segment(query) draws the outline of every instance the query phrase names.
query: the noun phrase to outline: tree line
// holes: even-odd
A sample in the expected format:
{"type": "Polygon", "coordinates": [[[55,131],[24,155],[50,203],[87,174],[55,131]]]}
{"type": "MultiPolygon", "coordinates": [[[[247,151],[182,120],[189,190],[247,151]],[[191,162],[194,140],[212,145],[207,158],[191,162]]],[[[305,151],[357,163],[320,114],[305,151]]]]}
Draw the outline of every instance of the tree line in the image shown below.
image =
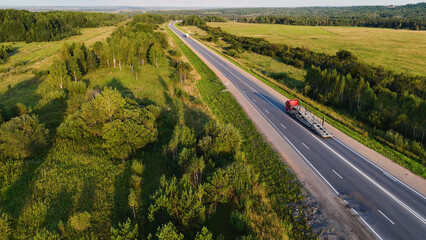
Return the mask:
{"type": "Polygon", "coordinates": [[[317,26],[352,26],[361,27],[384,28],[400,29],[419,30],[426,30],[426,22],[422,19],[410,19],[398,17],[389,17],[367,18],[368,17],[358,18],[349,17],[344,15],[340,16],[307,16],[303,15],[301,16],[261,16],[250,18],[246,17],[238,18],[237,21],[245,23],[258,23],[275,24],[294,25],[317,26]]]}
{"type": "Polygon", "coordinates": [[[352,115],[373,127],[379,129],[386,131],[386,137],[398,148],[403,149],[407,149],[416,155],[420,164],[425,165],[425,153],[424,148],[421,142],[424,141],[424,124],[426,121],[426,114],[423,112],[426,107],[426,101],[413,94],[406,92],[399,94],[393,92],[387,88],[380,86],[371,87],[369,82],[364,80],[364,78],[353,78],[350,74],[344,75],[336,71],[336,69],[329,69],[321,70],[321,68],[312,66],[307,73],[305,82],[304,93],[310,97],[326,105],[349,112],[352,115]],[[406,142],[397,136],[408,136],[412,139],[418,139],[419,141],[406,142]]]}
{"type": "Polygon", "coordinates": [[[100,13],[66,12],[62,11],[42,12],[32,12],[25,10],[19,10],[7,9],[5,10],[0,10],[0,41],[6,42],[19,41],[31,42],[54,41],[75,35],[80,33],[79,28],[86,28],[112,25],[125,19],[125,15],[100,13]]]}
{"type": "Polygon", "coordinates": [[[132,22],[131,22],[133,25],[138,23],[153,24],[161,24],[169,20],[170,18],[171,17],[166,15],[150,14],[139,14],[134,16],[133,17],[132,22]]]}
{"type": "Polygon", "coordinates": [[[309,7],[287,8],[242,8],[220,9],[186,10],[175,10],[161,11],[165,14],[177,14],[186,16],[193,15],[201,17],[208,22],[211,16],[229,20],[250,23],[261,23],[316,26],[349,26],[370,27],[399,29],[422,30],[426,29],[425,15],[426,9],[426,3],[419,3],[417,4],[410,4],[398,6],[364,6],[342,7],[309,7]]]}
{"type": "Polygon", "coordinates": [[[227,22],[227,20],[225,18],[217,16],[206,16],[202,19],[206,22],[227,22]]]}
{"type": "Polygon", "coordinates": [[[196,26],[205,25],[207,21],[208,22],[226,22],[227,20],[223,18],[216,16],[210,16],[202,17],[194,15],[190,15],[192,16],[187,16],[183,18],[183,22],[181,24],[185,26],[196,26]]]}
{"type": "MultiPolygon", "coordinates": [[[[371,66],[360,61],[355,55],[348,51],[342,50],[333,55],[314,52],[305,47],[293,47],[283,44],[273,44],[261,38],[248,37],[232,35],[218,28],[211,27],[203,23],[201,17],[187,17],[198,26],[217,39],[221,38],[230,44],[230,49],[239,52],[245,50],[268,56],[280,58],[285,63],[300,68],[310,68],[311,65],[329,73],[334,72],[340,76],[332,79],[339,79],[343,76],[348,79],[354,79],[358,83],[361,79],[364,83],[362,87],[355,84],[347,84],[346,88],[351,88],[352,94],[363,89],[369,93],[364,98],[354,101],[345,98],[341,101],[333,100],[337,108],[348,112],[353,116],[372,127],[385,131],[391,130],[407,138],[418,142],[412,142],[408,144],[419,160],[424,157],[424,146],[426,139],[426,116],[418,111],[425,107],[426,90],[426,77],[397,73],[379,67],[371,66]]],[[[314,85],[308,86],[310,81],[306,81],[305,92],[322,103],[329,104],[332,97],[329,93],[336,83],[332,81],[324,81],[317,77],[314,85]],[[316,88],[323,84],[320,88],[316,88]]],[[[349,98],[355,95],[349,94],[344,96],[349,98]]],[[[192,22],[183,20],[186,25],[192,22]]]]}

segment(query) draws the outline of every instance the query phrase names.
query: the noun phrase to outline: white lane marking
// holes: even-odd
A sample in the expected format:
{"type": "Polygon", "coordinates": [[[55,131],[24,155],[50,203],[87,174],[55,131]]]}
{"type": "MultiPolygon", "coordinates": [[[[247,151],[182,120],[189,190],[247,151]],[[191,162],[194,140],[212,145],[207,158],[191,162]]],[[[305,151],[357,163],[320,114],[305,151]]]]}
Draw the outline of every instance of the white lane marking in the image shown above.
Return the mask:
{"type": "Polygon", "coordinates": [[[269,111],[265,109],[265,112],[269,114],[271,113],[269,111]]]}
{"type": "Polygon", "coordinates": [[[407,185],[403,182],[396,178],[391,175],[371,161],[358,153],[339,140],[336,138],[332,138],[335,140],[343,146],[351,151],[378,169],[383,172],[385,172],[391,176],[398,182],[419,196],[424,199],[426,199],[426,196],[418,192],[414,189],[407,185]]]}
{"type": "MultiPolygon", "coordinates": [[[[237,79],[239,80],[248,87],[252,90],[255,92],[253,93],[259,93],[253,87],[248,84],[241,78],[234,73],[226,66],[217,60],[213,57],[210,56],[211,59],[222,67],[227,70],[228,73],[232,75],[237,79]]],[[[259,94],[261,97],[278,109],[280,109],[277,107],[260,94],[259,94]]],[[[209,55],[209,53],[201,47],[200,46],[200,50],[206,54],[209,55]]],[[[243,90],[242,90],[244,93],[247,91],[243,90]]],[[[255,85],[258,87],[259,87],[256,83],[255,85]]],[[[240,91],[242,91],[241,90],[239,87],[240,91]]],[[[262,90],[264,89],[262,88],[261,88],[262,90]]],[[[234,85],[236,85],[235,83],[234,85]]]]}
{"type": "Polygon", "coordinates": [[[339,178],[343,179],[343,177],[337,173],[333,168],[332,170],[339,178]]]}
{"type": "Polygon", "coordinates": [[[309,147],[305,144],[302,142],[303,147],[304,145],[309,151],[309,147]]]}
{"type": "Polygon", "coordinates": [[[362,217],[357,213],[355,209],[352,209],[359,217],[366,226],[374,233],[379,240],[383,240],[380,236],[362,217]]]}
{"type": "Polygon", "coordinates": [[[384,171],[383,172],[384,176],[385,175],[394,181],[397,182],[397,179],[388,173],[384,171]]]}
{"type": "Polygon", "coordinates": [[[344,201],[346,205],[349,205],[347,201],[346,200],[342,200],[344,201]]]}
{"type": "Polygon", "coordinates": [[[285,130],[286,128],[283,124],[280,124],[285,130]]]}
{"type": "Polygon", "coordinates": [[[388,218],[381,210],[378,210],[378,212],[382,215],[390,222],[394,225],[396,224],[388,218]]]}
{"type": "Polygon", "coordinates": [[[356,171],[381,190],[387,195],[399,204],[424,224],[426,225],[426,220],[418,213],[412,209],[383,187],[355,166],[334,150],[330,147],[324,143],[311,133],[310,133],[316,140],[322,144],[332,152],[356,171]]]}
{"type": "MultiPolygon", "coordinates": [[[[310,162],[295,146],[276,126],[275,125],[256,105],[252,102],[248,96],[244,94],[246,97],[251,103],[266,120],[273,126],[273,130],[283,137],[296,151],[308,164],[325,182],[335,193],[337,195],[339,195],[339,193],[327,180],[310,162]]],[[[234,85],[240,90],[241,93],[241,90],[238,85],[234,85]]]]}
{"type": "Polygon", "coordinates": [[[253,100],[254,102],[258,102],[254,99],[253,100]]]}

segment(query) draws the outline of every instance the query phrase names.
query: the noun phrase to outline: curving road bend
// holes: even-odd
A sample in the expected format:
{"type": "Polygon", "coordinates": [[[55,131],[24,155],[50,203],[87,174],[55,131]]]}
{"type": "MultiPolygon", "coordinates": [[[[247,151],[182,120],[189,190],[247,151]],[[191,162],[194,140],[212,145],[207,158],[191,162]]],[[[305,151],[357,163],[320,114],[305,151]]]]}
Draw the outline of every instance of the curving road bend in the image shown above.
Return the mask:
{"type": "Polygon", "coordinates": [[[232,67],[230,62],[210,51],[202,44],[190,37],[181,37],[185,34],[175,27],[175,22],[168,26],[176,35],[180,36],[183,41],[193,49],[234,84],[245,97],[261,114],[275,130],[300,156],[314,171],[354,213],[358,215],[361,221],[366,227],[378,239],[426,239],[426,197],[408,186],[401,181],[385,171],[363,156],[347,146],[336,138],[320,138],[290,116],[285,113],[285,104],[263,88],[232,67]]]}

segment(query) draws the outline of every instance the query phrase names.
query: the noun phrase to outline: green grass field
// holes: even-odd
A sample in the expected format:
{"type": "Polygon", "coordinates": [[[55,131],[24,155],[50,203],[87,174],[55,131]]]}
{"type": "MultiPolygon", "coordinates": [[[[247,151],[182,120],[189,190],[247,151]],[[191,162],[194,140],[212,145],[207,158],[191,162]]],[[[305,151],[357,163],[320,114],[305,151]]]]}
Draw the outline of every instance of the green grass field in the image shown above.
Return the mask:
{"type": "Polygon", "coordinates": [[[426,75],[426,61],[423,59],[426,54],[426,31],[395,30],[389,29],[350,27],[291,26],[287,25],[263,24],[254,24],[231,22],[224,23],[208,23],[209,26],[220,27],[227,32],[241,36],[248,36],[264,38],[273,43],[281,43],[296,47],[306,47],[314,51],[331,54],[335,54],[338,50],[345,49],[353,52],[364,62],[377,66],[381,66],[386,69],[416,75],[426,75]]]}
{"type": "Polygon", "coordinates": [[[9,58],[5,64],[0,64],[0,70],[3,69],[6,71],[0,71],[0,102],[5,108],[7,113],[17,103],[23,103],[28,106],[35,107],[41,98],[36,90],[42,81],[34,75],[33,70],[38,71],[48,69],[52,61],[56,56],[57,51],[62,47],[64,43],[85,43],[88,47],[95,42],[106,39],[115,30],[115,25],[106,27],[85,29],[82,30],[82,35],[74,36],[60,41],[24,43],[25,42],[5,43],[0,43],[6,45],[10,44],[17,48],[17,52],[9,58]]]}
{"type": "Polygon", "coordinates": [[[270,77],[284,84],[290,88],[294,89],[295,88],[299,89],[303,88],[304,84],[304,80],[306,73],[306,69],[301,69],[291,66],[279,61],[278,59],[254,53],[246,52],[240,54],[238,59],[241,63],[250,68],[259,72],[268,77],[270,77]]]}
{"type": "Polygon", "coordinates": [[[60,41],[27,43],[23,42],[5,43],[0,43],[2,45],[11,45],[18,50],[8,60],[5,64],[0,64],[0,70],[4,69],[5,71],[0,71],[0,94],[3,94],[7,90],[8,86],[13,87],[22,82],[30,80],[35,77],[31,70],[44,70],[48,69],[58,50],[62,47],[64,43],[70,43],[74,42],[79,43],[84,43],[89,46],[97,41],[105,40],[113,31],[117,27],[113,26],[106,27],[82,29],[82,35],[74,36],[60,41]]]}

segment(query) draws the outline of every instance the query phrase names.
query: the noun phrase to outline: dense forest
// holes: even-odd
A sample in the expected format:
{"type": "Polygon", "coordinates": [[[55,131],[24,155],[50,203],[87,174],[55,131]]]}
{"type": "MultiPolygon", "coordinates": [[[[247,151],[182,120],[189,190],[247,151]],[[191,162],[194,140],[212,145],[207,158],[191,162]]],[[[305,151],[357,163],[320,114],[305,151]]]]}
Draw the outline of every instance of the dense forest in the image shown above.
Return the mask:
{"type": "Polygon", "coordinates": [[[384,28],[400,29],[421,30],[426,30],[426,24],[424,19],[413,19],[397,17],[375,18],[363,17],[365,18],[357,17],[349,17],[343,13],[341,16],[329,16],[325,17],[315,16],[267,16],[260,16],[252,18],[240,18],[236,21],[247,23],[260,23],[275,24],[296,25],[319,26],[354,26],[361,27],[384,28]]]}
{"type": "Polygon", "coordinates": [[[181,24],[186,25],[197,25],[214,37],[207,39],[222,39],[231,45],[229,52],[240,52],[244,50],[278,58],[285,63],[300,68],[308,68],[312,66],[321,69],[308,74],[304,89],[302,91],[322,103],[333,106],[342,111],[347,113],[372,127],[387,132],[383,135],[390,140],[398,148],[407,149],[418,162],[425,165],[425,156],[424,145],[426,141],[426,115],[423,110],[426,106],[426,76],[412,76],[405,74],[401,74],[368,65],[360,61],[351,52],[344,50],[339,51],[336,55],[330,55],[314,52],[306,48],[293,47],[282,44],[272,44],[261,38],[236,36],[223,31],[219,28],[210,27],[199,17],[189,16],[181,24]],[[403,140],[403,136],[411,140],[411,142],[403,140]]]}
{"type": "Polygon", "coordinates": [[[66,12],[53,11],[51,12],[32,12],[25,10],[18,10],[9,9],[5,10],[0,10],[0,42],[24,41],[29,42],[56,41],[71,36],[79,34],[79,28],[86,28],[112,25],[125,19],[125,15],[98,13],[66,12]]]}
{"type": "Polygon", "coordinates": [[[370,27],[399,29],[426,30],[426,3],[419,3],[417,4],[409,4],[401,6],[367,6],[345,7],[311,7],[289,8],[244,8],[222,9],[214,9],[171,11],[165,11],[165,13],[173,14],[194,15],[204,18],[207,16],[217,16],[231,20],[243,22],[256,23],[286,24],[291,25],[328,26],[349,26],[370,27]]]}
{"type": "Polygon", "coordinates": [[[237,19],[241,22],[278,24],[295,25],[324,26],[353,26],[364,27],[387,28],[399,29],[422,30],[426,30],[426,3],[421,3],[417,4],[410,4],[402,6],[383,7],[379,6],[374,6],[326,8],[311,8],[281,9],[274,10],[269,14],[259,13],[263,16],[243,17],[237,19]]]}
{"type": "MultiPolygon", "coordinates": [[[[273,187],[265,184],[246,156],[252,153],[244,149],[244,142],[249,140],[233,124],[221,122],[185,106],[189,104],[196,106],[203,105],[202,101],[183,90],[192,73],[192,66],[183,60],[181,51],[170,46],[168,38],[159,25],[166,19],[153,15],[138,16],[126,25],[118,27],[106,41],[99,41],[90,46],[76,43],[64,44],[47,72],[40,72],[37,92],[40,96],[39,102],[32,108],[20,103],[15,106],[11,114],[1,114],[0,127],[0,239],[148,239],[168,240],[173,239],[311,239],[315,237],[307,223],[305,199],[300,184],[275,155],[271,157],[271,151],[266,142],[256,138],[257,149],[263,153],[256,156],[264,163],[274,158],[273,173],[268,172],[266,181],[274,183],[273,187]],[[140,88],[130,90],[123,86],[118,78],[114,78],[105,85],[91,82],[93,76],[101,74],[126,73],[140,88]],[[165,106],[156,102],[156,98],[138,98],[132,93],[146,91],[148,78],[153,78],[156,84],[164,87],[165,106]],[[200,117],[206,119],[197,126],[189,121],[192,113],[197,123],[200,117]]],[[[219,81],[212,78],[209,83],[217,88],[219,81]]]]}

